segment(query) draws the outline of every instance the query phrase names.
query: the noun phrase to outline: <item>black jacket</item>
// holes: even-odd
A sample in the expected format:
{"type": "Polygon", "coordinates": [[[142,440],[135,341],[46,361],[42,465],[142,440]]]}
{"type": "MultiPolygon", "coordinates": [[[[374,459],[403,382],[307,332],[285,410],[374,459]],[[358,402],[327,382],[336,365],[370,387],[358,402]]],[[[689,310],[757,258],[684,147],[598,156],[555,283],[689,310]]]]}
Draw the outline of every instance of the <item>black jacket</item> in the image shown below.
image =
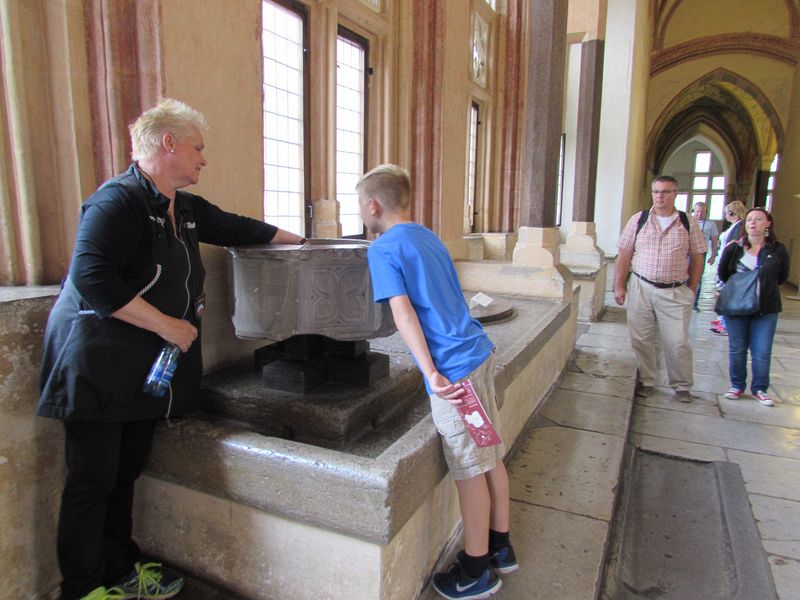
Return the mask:
{"type": "Polygon", "coordinates": [[[82,206],[81,219],[68,275],[49,317],[45,337],[40,385],[42,391],[37,409],[38,415],[68,420],[130,421],[187,413],[199,396],[202,365],[200,337],[194,342],[187,353],[181,355],[172,382],[172,395],[160,399],[142,392],[143,382],[164,341],[158,335],[109,316],[138,295],[167,315],[188,320],[200,328],[194,313],[194,301],[203,291],[205,275],[199,248],[199,241],[222,246],[270,242],[278,228],[257,220],[225,212],[199,196],[178,191],[175,200],[175,213],[180,239],[175,235],[167,211],[169,201],[132,165],[126,172],[104,183],[82,206]]]}
{"type": "MultiPolygon", "coordinates": [[[[782,306],[779,286],[787,280],[789,272],[789,255],[784,245],[778,242],[771,246],[762,246],[758,256],[760,291],[760,310],[758,314],[768,314],[781,312],[782,306]]],[[[718,276],[724,283],[733,274],[737,272],[737,263],[746,251],[740,240],[726,246],[719,261],[718,268],[718,276]]]]}

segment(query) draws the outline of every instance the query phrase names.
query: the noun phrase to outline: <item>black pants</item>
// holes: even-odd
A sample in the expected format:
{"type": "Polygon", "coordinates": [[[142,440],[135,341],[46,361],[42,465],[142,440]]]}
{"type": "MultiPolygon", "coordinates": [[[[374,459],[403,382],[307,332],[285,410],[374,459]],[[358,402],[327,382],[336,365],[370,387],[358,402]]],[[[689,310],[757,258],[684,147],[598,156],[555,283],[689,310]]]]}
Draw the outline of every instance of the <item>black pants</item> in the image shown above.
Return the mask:
{"type": "Polygon", "coordinates": [[[67,475],[60,511],[57,542],[58,559],[63,579],[61,586],[62,600],[81,598],[97,587],[108,584],[123,577],[131,571],[140,554],[138,547],[132,539],[132,512],[135,481],[141,473],[151,450],[155,420],[122,423],[84,422],[64,422],[67,475]]]}

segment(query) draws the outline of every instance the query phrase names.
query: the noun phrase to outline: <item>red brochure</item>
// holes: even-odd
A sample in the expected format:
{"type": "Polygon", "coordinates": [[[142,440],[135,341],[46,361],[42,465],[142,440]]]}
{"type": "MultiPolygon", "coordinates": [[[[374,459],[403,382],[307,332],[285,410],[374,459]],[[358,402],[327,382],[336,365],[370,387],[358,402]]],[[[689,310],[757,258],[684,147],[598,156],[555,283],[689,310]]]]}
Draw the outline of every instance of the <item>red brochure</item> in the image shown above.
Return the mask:
{"type": "Polygon", "coordinates": [[[472,386],[471,381],[469,379],[462,381],[462,387],[466,392],[460,397],[462,403],[455,406],[468,431],[475,442],[479,447],[483,447],[495,445],[501,443],[501,439],[492,425],[483,407],[472,386]]]}

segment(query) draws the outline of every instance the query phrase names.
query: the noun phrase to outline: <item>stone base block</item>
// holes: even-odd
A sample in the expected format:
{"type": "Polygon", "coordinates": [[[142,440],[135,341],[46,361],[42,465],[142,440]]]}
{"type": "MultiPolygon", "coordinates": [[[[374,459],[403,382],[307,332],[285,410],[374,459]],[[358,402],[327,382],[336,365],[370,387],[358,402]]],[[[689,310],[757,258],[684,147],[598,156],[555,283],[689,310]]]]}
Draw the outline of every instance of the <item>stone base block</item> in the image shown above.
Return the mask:
{"type": "Polygon", "coordinates": [[[572,273],[561,264],[549,267],[518,266],[510,263],[484,260],[485,261],[455,261],[456,266],[462,286],[465,290],[484,291],[490,295],[502,294],[555,299],[567,302],[571,300],[572,284],[572,273]]]}
{"type": "Polygon", "coordinates": [[[316,387],[327,381],[329,377],[328,364],[325,360],[293,361],[289,360],[275,360],[265,365],[262,370],[262,381],[264,386],[271,389],[297,393],[307,393],[316,387]]]}
{"type": "Polygon", "coordinates": [[[355,358],[331,356],[328,361],[328,371],[330,380],[342,383],[365,387],[368,387],[389,376],[389,358],[386,354],[374,353],[368,353],[355,358]]]}
{"type": "Polygon", "coordinates": [[[607,271],[606,262],[602,261],[600,267],[596,269],[579,266],[565,265],[572,272],[575,282],[581,285],[581,300],[579,306],[579,319],[583,321],[596,321],[603,313],[605,306],[607,271]]]}

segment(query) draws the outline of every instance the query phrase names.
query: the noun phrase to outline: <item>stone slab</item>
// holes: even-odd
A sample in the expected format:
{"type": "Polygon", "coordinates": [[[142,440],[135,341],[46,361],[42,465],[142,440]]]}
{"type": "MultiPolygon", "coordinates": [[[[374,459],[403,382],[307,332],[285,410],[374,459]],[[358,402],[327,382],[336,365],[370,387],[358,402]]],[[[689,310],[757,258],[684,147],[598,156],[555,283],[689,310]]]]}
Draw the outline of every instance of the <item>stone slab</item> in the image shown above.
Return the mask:
{"type": "Polygon", "coordinates": [[[511,498],[608,521],[611,518],[618,479],[624,439],[610,435],[561,427],[545,427],[536,429],[515,451],[514,460],[509,467],[511,498]]]}
{"type": "Polygon", "coordinates": [[[769,559],[770,566],[777,591],[781,600],[800,600],[800,572],[800,561],[788,560],[779,556],[770,556],[769,559]]]}
{"type": "Polygon", "coordinates": [[[713,417],[657,408],[643,407],[634,414],[631,428],[633,432],[734,449],[800,459],[800,430],[740,422],[713,417]]]}
{"type": "Polygon", "coordinates": [[[749,492],[800,502],[800,460],[796,460],[785,458],[734,450],[729,450],[727,454],[730,461],[739,464],[742,473],[749,492]]]}
{"type": "Polygon", "coordinates": [[[699,414],[711,416],[719,416],[719,408],[717,404],[716,395],[697,391],[693,389],[692,393],[695,399],[692,403],[682,403],[677,400],[674,392],[670,387],[658,386],[652,396],[645,398],[638,396],[635,399],[638,405],[672,410],[694,414],[699,414]]]}
{"type": "MultiPolygon", "coordinates": [[[[518,571],[502,576],[503,586],[491,600],[589,600],[594,598],[602,562],[607,523],[602,521],[558,510],[512,501],[511,508],[512,538],[520,567],[518,571]]],[[[440,596],[429,586],[419,600],[442,600],[440,596]]]]}
{"type": "Polygon", "coordinates": [[[584,333],[577,338],[576,345],[580,347],[584,346],[589,347],[593,347],[609,349],[615,349],[627,351],[631,351],[630,340],[626,337],[592,333],[584,333]]]}
{"type": "Polygon", "coordinates": [[[578,349],[573,361],[574,370],[593,375],[627,377],[632,377],[636,370],[636,360],[632,351],[614,350],[610,349],[582,347],[578,349]]]}
{"type": "Polygon", "coordinates": [[[632,404],[630,399],[559,389],[555,389],[551,395],[547,403],[539,414],[557,424],[569,427],[598,432],[623,437],[627,434],[632,404]]]}
{"type": "Polygon", "coordinates": [[[780,550],[781,555],[800,561],[800,543],[795,532],[800,531],[800,502],[752,494],[750,500],[753,512],[758,523],[758,528],[765,543],[771,543],[773,550],[780,550]]]}
{"type": "Polygon", "coordinates": [[[647,451],[665,455],[701,461],[727,461],[725,451],[719,447],[641,434],[632,434],[629,441],[637,448],[647,451]]]}
{"type": "Polygon", "coordinates": [[[726,418],[756,423],[786,427],[800,428],[800,405],[780,402],[773,407],[765,407],[759,404],[755,398],[749,394],[744,394],[739,400],[727,400],[723,394],[719,396],[720,409],[726,418]]]}
{"type": "MultiPolygon", "coordinates": [[[[603,377],[576,371],[568,370],[563,375],[558,388],[565,390],[580,391],[592,390],[593,394],[612,396],[626,398],[631,398],[633,395],[634,381],[632,377],[628,376],[607,376],[603,377]]],[[[567,369],[572,369],[571,365],[567,369]]]]}
{"type": "Polygon", "coordinates": [[[667,600],[728,600],[777,599],[768,564],[747,499],[747,494],[737,466],[730,463],[705,463],[661,456],[653,453],[635,452],[627,481],[621,535],[617,539],[603,597],[612,600],[634,600],[658,597],[667,600]]]}

